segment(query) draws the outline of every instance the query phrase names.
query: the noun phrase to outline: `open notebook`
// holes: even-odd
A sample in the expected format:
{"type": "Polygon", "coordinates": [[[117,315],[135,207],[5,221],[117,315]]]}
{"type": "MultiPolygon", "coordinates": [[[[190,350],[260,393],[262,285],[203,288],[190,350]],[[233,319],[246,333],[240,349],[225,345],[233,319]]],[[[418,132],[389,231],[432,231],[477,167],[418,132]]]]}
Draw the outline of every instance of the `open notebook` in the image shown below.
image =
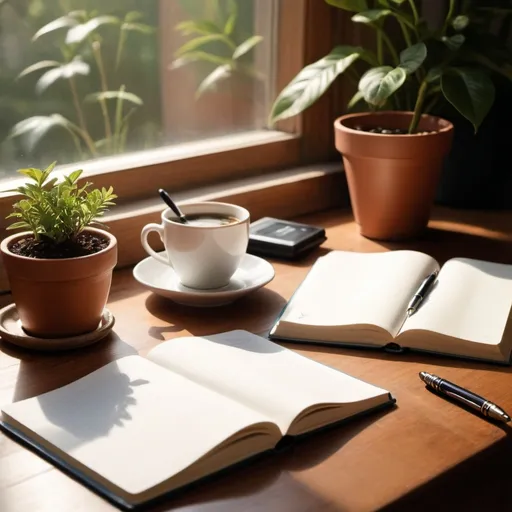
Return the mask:
{"type": "Polygon", "coordinates": [[[160,344],[147,357],[129,356],[108,364],[83,378],[56,390],[2,407],[2,427],[68,471],[119,506],[131,508],[266,451],[272,450],[285,435],[298,436],[368,411],[392,404],[394,400],[388,392],[309,359],[246,331],[233,331],[212,336],[179,338],[160,344]]]}
{"type": "Polygon", "coordinates": [[[399,251],[380,253],[362,253],[335,251],[319,258],[284,310],[270,333],[270,339],[319,342],[371,347],[385,347],[396,351],[407,348],[509,364],[512,346],[512,265],[508,265],[456,257],[448,261],[441,268],[436,260],[425,254],[413,251],[399,251]],[[435,270],[439,270],[437,280],[417,311],[411,316],[407,317],[407,305],[424,279],[435,270]]]}

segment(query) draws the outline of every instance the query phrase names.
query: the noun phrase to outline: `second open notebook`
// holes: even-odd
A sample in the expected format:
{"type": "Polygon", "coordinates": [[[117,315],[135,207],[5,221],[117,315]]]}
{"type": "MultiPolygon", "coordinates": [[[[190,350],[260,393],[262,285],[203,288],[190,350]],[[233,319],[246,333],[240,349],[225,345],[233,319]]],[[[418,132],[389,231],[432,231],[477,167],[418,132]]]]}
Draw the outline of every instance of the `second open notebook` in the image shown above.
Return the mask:
{"type": "Polygon", "coordinates": [[[509,364],[512,346],[512,266],[464,258],[455,258],[448,261],[441,268],[437,261],[425,254],[413,251],[399,251],[380,253],[361,253],[334,251],[318,259],[304,281],[288,304],[271,332],[271,339],[319,342],[371,347],[407,348],[509,364]],[[437,280],[418,310],[412,316],[406,317],[409,302],[424,279],[435,270],[439,270],[437,280]]]}
{"type": "Polygon", "coordinates": [[[117,504],[128,509],[256,455],[273,449],[283,436],[298,436],[362,413],[395,403],[387,391],[315,362],[267,340],[244,331],[232,331],[212,336],[180,338],[163,343],[151,351],[146,358],[129,356],[108,364],[83,378],[56,390],[3,407],[1,426],[10,433],[73,474],[80,480],[117,504]]]}

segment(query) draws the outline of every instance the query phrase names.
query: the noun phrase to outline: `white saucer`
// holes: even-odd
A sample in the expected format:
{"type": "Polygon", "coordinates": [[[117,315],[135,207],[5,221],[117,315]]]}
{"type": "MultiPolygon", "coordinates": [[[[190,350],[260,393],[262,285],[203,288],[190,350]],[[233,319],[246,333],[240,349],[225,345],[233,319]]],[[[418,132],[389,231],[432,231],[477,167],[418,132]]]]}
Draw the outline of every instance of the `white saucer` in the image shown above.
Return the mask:
{"type": "Polygon", "coordinates": [[[265,260],[253,255],[245,254],[238,269],[232,277],[229,284],[224,287],[210,290],[202,290],[190,288],[181,284],[175,272],[171,267],[160,262],[151,257],[144,259],[135,266],[133,273],[136,280],[157,294],[170,299],[177,303],[188,306],[205,307],[221,306],[232,302],[266,285],[274,278],[275,272],[271,264],[265,260]]]}

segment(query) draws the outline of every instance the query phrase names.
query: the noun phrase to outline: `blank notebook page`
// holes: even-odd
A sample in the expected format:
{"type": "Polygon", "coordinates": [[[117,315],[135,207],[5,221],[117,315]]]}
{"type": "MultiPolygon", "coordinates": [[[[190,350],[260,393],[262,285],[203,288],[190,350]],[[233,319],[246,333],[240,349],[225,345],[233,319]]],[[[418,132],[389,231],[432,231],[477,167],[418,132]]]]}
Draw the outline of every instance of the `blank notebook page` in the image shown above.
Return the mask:
{"type": "Polygon", "coordinates": [[[161,344],[152,350],[147,357],[158,363],[232,397],[260,411],[277,423],[283,434],[287,431],[292,421],[301,410],[320,403],[331,404],[361,402],[380,396],[388,397],[387,391],[313,361],[263,338],[241,330],[205,337],[190,337],[174,339],[161,344]]]}
{"type": "Polygon", "coordinates": [[[394,335],[398,332],[404,320],[408,302],[423,279],[437,267],[435,260],[424,254],[412,251],[398,251],[383,253],[355,253],[340,251],[334,251],[316,261],[308,275],[291,300],[280,320],[311,325],[340,325],[373,324],[381,327],[394,335]]]}
{"type": "Polygon", "coordinates": [[[502,339],[512,306],[512,266],[469,259],[457,258],[445,262],[435,286],[415,314],[408,318],[402,330],[425,329],[477,343],[498,344],[502,339]]]}
{"type": "Polygon", "coordinates": [[[5,406],[3,410],[10,416],[111,482],[130,494],[140,493],[178,473],[233,434],[251,424],[266,421],[260,414],[234,402],[215,392],[201,387],[179,375],[174,374],[138,356],[128,356],[110,364],[69,385],[43,395],[5,406]]]}

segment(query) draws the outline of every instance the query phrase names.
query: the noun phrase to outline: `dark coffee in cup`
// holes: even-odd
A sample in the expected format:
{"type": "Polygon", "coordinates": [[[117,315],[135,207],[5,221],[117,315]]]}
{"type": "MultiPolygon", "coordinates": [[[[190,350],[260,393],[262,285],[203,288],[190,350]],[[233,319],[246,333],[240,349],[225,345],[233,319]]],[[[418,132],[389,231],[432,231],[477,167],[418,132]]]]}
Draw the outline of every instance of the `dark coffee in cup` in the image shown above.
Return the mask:
{"type": "Polygon", "coordinates": [[[204,214],[191,214],[186,216],[187,222],[190,226],[205,227],[209,227],[224,226],[237,223],[240,220],[236,217],[219,214],[211,213],[213,214],[206,213],[204,214]]]}

